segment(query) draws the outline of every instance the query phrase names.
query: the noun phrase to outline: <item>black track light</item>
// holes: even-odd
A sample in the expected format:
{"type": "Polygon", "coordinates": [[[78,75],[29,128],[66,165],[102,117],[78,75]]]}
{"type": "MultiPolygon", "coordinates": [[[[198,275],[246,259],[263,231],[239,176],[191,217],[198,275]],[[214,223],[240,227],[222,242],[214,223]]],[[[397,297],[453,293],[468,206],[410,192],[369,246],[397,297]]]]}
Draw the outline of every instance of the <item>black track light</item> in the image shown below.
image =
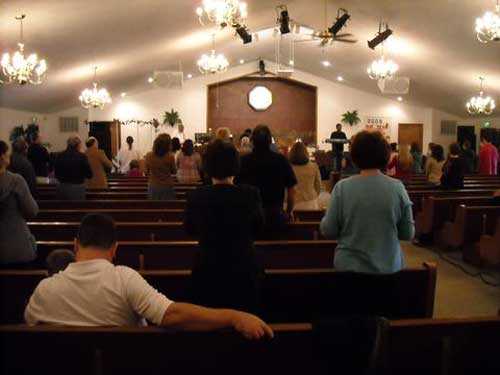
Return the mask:
{"type": "Polygon", "coordinates": [[[385,25],[386,29],[383,31],[381,31],[382,27],[382,24],[380,24],[379,29],[379,31],[376,37],[368,42],[368,44],[369,48],[374,49],[380,44],[382,43],[393,34],[393,31],[389,28],[387,24],[385,25]]]}
{"type": "Polygon", "coordinates": [[[244,45],[252,42],[252,36],[248,31],[248,30],[245,25],[244,27],[238,24],[235,27],[237,33],[242,40],[244,45]]]}
{"type": "Polygon", "coordinates": [[[264,75],[266,74],[265,62],[262,60],[260,60],[259,63],[259,74],[263,76],[264,75]]]}
{"type": "Polygon", "coordinates": [[[340,8],[337,15],[336,22],[328,29],[330,33],[336,36],[340,30],[344,27],[347,22],[351,17],[348,13],[346,9],[340,8]]]}
{"type": "Polygon", "coordinates": [[[280,5],[276,7],[276,10],[278,14],[278,22],[280,26],[280,30],[281,34],[286,34],[291,32],[290,25],[290,19],[288,11],[286,5],[280,5]]]}

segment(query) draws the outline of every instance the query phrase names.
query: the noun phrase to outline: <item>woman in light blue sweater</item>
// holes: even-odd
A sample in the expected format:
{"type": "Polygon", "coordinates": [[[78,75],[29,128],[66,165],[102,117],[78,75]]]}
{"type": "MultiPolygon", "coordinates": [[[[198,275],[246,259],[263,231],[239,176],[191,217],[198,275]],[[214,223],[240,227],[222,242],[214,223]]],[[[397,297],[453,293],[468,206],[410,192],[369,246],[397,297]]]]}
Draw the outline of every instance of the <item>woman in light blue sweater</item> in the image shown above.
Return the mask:
{"type": "Polygon", "coordinates": [[[384,175],[381,171],[387,164],[389,157],[389,146],[381,133],[362,131],[355,136],[351,148],[352,161],[361,169],[361,174],[339,181],[334,188],[329,206],[320,226],[322,234],[326,237],[339,240],[335,253],[335,268],[342,271],[350,271],[368,273],[392,273],[400,271],[404,266],[404,259],[400,245],[400,240],[411,240],[414,235],[414,224],[412,212],[412,204],[404,186],[400,181],[384,175]]]}

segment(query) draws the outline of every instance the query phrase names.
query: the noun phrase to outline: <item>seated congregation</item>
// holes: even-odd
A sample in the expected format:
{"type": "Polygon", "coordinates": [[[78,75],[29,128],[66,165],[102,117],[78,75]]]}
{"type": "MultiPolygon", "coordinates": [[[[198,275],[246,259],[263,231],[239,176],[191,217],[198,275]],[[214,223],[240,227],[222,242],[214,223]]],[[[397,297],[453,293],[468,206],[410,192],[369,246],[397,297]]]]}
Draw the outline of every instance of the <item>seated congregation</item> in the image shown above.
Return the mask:
{"type": "MultiPolygon", "coordinates": [[[[382,133],[364,130],[354,135],[337,171],[322,181],[319,164],[300,140],[286,154],[276,148],[270,128],[261,124],[234,141],[228,129],[219,129],[208,143],[200,145],[158,134],[151,151],[143,157],[134,147],[134,139],[129,136],[113,164],[99,147],[99,142],[91,136],[84,144],[78,136],[68,138],[66,151],[49,155],[37,139],[30,146],[21,138],[11,146],[0,140],[0,274],[1,324],[28,324],[0,326],[6,368],[20,371],[30,366],[19,362],[19,347],[28,340],[33,345],[60,338],[59,350],[67,352],[62,343],[72,343],[71,334],[81,335],[86,354],[68,353],[67,360],[108,371],[138,369],[182,369],[191,358],[207,362],[203,365],[188,364],[189,371],[207,370],[228,373],[241,361],[269,361],[274,371],[328,373],[332,368],[395,371],[442,370],[443,361],[469,351],[468,361],[455,362],[456,366],[470,366],[472,362],[487,358],[493,338],[500,332],[500,317],[480,320],[432,320],[436,283],[436,265],[428,263],[416,268],[407,267],[401,241],[460,248],[470,263],[499,266],[498,153],[488,149],[489,133],[481,134],[488,154],[481,150],[478,164],[463,145],[451,144],[446,159],[442,145],[429,145],[429,154],[424,156],[417,145],[389,145],[382,133]],[[123,358],[118,349],[138,340],[146,346],[123,358]],[[153,349],[165,341],[169,347],[181,343],[162,363],[165,354],[153,349]],[[219,350],[228,362],[214,361],[214,350],[219,350]],[[455,346],[447,353],[442,347],[451,337],[455,346]],[[259,342],[249,344],[225,329],[259,342]],[[460,218],[482,218],[473,230],[470,222],[460,218]],[[462,232],[467,234],[451,244],[445,241],[462,232]],[[200,331],[183,337],[179,331],[200,331]],[[435,354],[421,357],[431,347],[435,354]],[[124,330],[103,327],[137,327],[124,330]],[[337,336],[345,345],[332,342],[337,336]],[[98,346],[102,333],[107,338],[98,346]],[[40,177],[51,183],[42,185],[40,177]]],[[[484,364],[486,370],[499,368],[500,364],[490,360],[484,364]]],[[[252,363],[242,373],[252,373],[258,367],[252,363]]]]}

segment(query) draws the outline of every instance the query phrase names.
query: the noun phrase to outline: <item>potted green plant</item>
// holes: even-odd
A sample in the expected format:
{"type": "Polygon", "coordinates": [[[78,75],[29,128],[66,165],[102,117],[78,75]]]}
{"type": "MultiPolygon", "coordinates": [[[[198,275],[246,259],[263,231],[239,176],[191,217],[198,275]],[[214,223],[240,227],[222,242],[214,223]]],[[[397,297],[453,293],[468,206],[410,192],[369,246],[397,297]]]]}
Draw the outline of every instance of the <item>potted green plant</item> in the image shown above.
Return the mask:
{"type": "Polygon", "coordinates": [[[341,122],[353,126],[359,124],[361,121],[360,116],[359,118],[358,112],[359,111],[355,110],[351,112],[348,111],[342,115],[342,119],[341,122]]]}
{"type": "Polygon", "coordinates": [[[173,127],[177,124],[182,123],[178,112],[173,109],[172,108],[170,112],[166,111],[164,115],[163,125],[168,123],[171,127],[173,127]]]}

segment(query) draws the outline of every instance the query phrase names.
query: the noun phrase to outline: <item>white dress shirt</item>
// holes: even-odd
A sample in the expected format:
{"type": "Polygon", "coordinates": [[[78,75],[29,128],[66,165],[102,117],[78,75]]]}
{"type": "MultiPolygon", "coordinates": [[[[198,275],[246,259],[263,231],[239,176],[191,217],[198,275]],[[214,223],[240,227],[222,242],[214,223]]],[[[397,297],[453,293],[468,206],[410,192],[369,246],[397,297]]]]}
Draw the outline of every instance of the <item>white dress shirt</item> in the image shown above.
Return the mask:
{"type": "Polygon", "coordinates": [[[63,271],[41,281],[33,293],[25,310],[25,321],[31,325],[44,323],[57,325],[80,326],[126,326],[143,325],[146,319],[158,325],[162,322],[165,312],[173,302],[150,286],[136,270],[123,266],[116,266],[104,259],[93,260],[72,263],[63,271]]]}

